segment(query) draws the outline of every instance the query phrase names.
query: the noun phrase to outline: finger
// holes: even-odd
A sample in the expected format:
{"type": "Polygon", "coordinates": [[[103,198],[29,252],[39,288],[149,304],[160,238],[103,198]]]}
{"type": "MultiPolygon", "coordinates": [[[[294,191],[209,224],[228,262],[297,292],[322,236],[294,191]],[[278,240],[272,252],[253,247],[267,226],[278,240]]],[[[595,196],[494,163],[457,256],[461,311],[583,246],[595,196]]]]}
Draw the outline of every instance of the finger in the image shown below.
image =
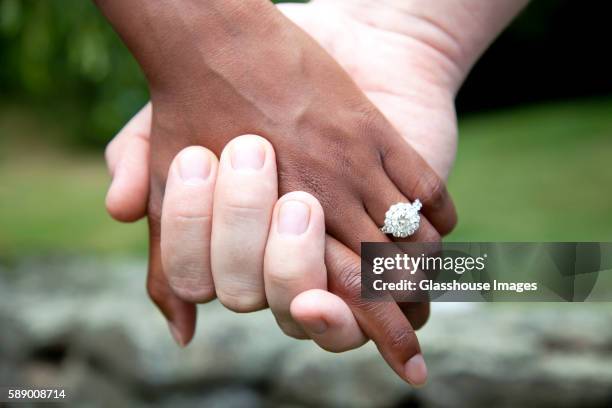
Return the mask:
{"type": "Polygon", "coordinates": [[[106,208],[110,215],[118,221],[127,222],[135,221],[145,216],[149,187],[149,137],[151,117],[150,104],[147,104],[120,132],[107,147],[106,154],[106,161],[113,179],[106,196],[106,208]]]}
{"type": "Polygon", "coordinates": [[[119,159],[125,155],[121,153],[125,150],[125,145],[135,138],[142,139],[148,142],[150,138],[150,134],[152,115],[151,103],[149,102],[137,113],[130,120],[111,141],[107,146],[105,150],[105,157],[108,169],[112,176],[119,159]]]}
{"type": "MultiPolygon", "coordinates": [[[[149,267],[147,279],[147,290],[152,300],[157,306],[167,320],[171,334],[179,346],[184,347],[190,342],[194,335],[196,320],[196,308],[194,304],[186,302],[178,297],[172,290],[169,285],[163,270],[161,262],[160,239],[160,212],[157,205],[151,204],[149,208],[149,267]]],[[[161,202],[161,192],[154,187],[158,184],[152,184],[151,203],[161,202]]]]}
{"type": "MultiPolygon", "coordinates": [[[[119,133],[107,147],[106,152],[106,159],[113,181],[107,196],[107,207],[112,216],[121,221],[131,221],[141,218],[146,213],[147,199],[149,192],[149,141],[151,121],[151,106],[149,102],[119,133]]],[[[150,230],[150,247],[149,270],[147,278],[147,290],[151,298],[167,319],[172,336],[180,346],[185,346],[192,339],[195,328],[196,309],[194,305],[185,302],[178,298],[171,290],[162,271],[159,247],[159,215],[155,216],[155,211],[149,220],[150,230]]],[[[159,193],[158,197],[161,202],[161,197],[159,193]]]]}
{"type": "MultiPolygon", "coordinates": [[[[405,203],[411,201],[400,192],[392,181],[384,174],[377,178],[376,184],[379,188],[377,189],[376,194],[369,192],[364,201],[369,214],[377,225],[383,227],[385,220],[385,215],[391,205],[401,202],[405,203]]],[[[441,238],[439,234],[424,215],[421,214],[419,227],[414,234],[406,238],[398,238],[388,235],[389,239],[398,242],[439,242],[441,238]]]]}
{"type": "Polygon", "coordinates": [[[106,208],[110,215],[115,219],[122,222],[131,222],[136,221],[145,216],[147,199],[149,191],[149,158],[149,146],[147,142],[142,139],[133,139],[126,144],[123,152],[123,156],[118,160],[114,169],[113,180],[106,195],[106,208]]]}
{"type": "MultiPolygon", "coordinates": [[[[369,212],[378,225],[384,225],[385,213],[391,204],[410,201],[400,193],[388,179],[385,174],[376,184],[386,186],[381,189],[382,194],[369,196],[367,199],[369,212]]],[[[397,302],[401,310],[408,319],[415,330],[421,329],[428,320],[430,312],[430,307],[429,302],[397,302]]],[[[394,242],[418,242],[437,243],[441,239],[438,233],[424,216],[421,216],[421,220],[420,225],[415,234],[407,238],[397,238],[389,236],[394,242]]],[[[401,252],[403,248],[398,247],[401,252]]]]}
{"type": "Polygon", "coordinates": [[[430,302],[400,302],[398,304],[400,308],[409,321],[412,326],[414,330],[418,330],[422,328],[427,322],[429,318],[430,314],[430,302]]]}
{"type": "Polygon", "coordinates": [[[326,263],[328,270],[328,283],[330,291],[339,296],[348,304],[365,334],[375,342],[382,356],[397,374],[413,385],[421,385],[425,383],[427,376],[427,370],[421,352],[420,346],[413,328],[402,312],[397,304],[391,301],[366,301],[361,296],[360,257],[329,236],[326,247],[326,263]]]}
{"type": "Polygon", "coordinates": [[[368,212],[361,202],[359,202],[341,209],[331,209],[325,214],[328,221],[327,226],[327,230],[328,234],[336,238],[357,254],[361,254],[361,244],[364,242],[391,242],[391,240],[382,232],[380,228],[368,213],[368,212]],[[336,211],[342,211],[342,213],[333,213],[336,211]],[[347,223],[351,225],[347,229],[347,223]]]}
{"type": "Polygon", "coordinates": [[[179,153],[171,165],[168,176],[163,204],[161,224],[161,245],[162,265],[170,286],[178,297],[188,302],[201,303],[212,300],[215,296],[210,263],[210,243],[212,228],[213,197],[217,171],[217,160],[213,153],[203,147],[193,146],[185,149],[179,153]]]}
{"type": "Polygon", "coordinates": [[[265,293],[267,301],[281,329],[288,335],[298,338],[307,338],[306,334],[291,316],[290,307],[292,300],[300,293],[310,289],[327,289],[327,273],[324,262],[325,238],[325,230],[323,210],[318,201],[310,194],[303,192],[293,192],[285,195],[277,203],[274,209],[264,260],[264,271],[265,293]]]}
{"type": "Polygon", "coordinates": [[[313,289],[301,293],[293,299],[290,305],[290,312],[294,321],[298,323],[308,336],[324,349],[333,352],[342,352],[358,348],[369,340],[362,331],[348,305],[337,296],[324,290],[313,289]]]}
{"type": "MultiPolygon", "coordinates": [[[[342,235],[341,231],[336,232],[337,236],[342,239],[346,245],[357,253],[361,252],[361,243],[366,242],[392,242],[389,236],[385,235],[379,228],[384,224],[384,215],[388,208],[384,208],[382,203],[393,203],[407,200],[388,179],[385,173],[380,178],[376,185],[386,185],[379,190],[384,194],[366,196],[366,200],[375,203],[378,207],[369,210],[369,213],[379,215],[376,217],[372,217],[368,214],[362,215],[361,207],[356,207],[351,211],[347,211],[345,215],[345,219],[350,219],[353,226],[351,235],[342,235]]],[[[407,304],[420,306],[408,307],[401,307],[403,312],[408,312],[407,316],[410,322],[415,321],[417,328],[421,328],[425,323],[429,316],[429,304],[426,302],[404,302],[399,305],[407,304]]],[[[397,241],[404,242],[408,241],[427,242],[438,242],[440,237],[433,227],[422,216],[422,225],[414,236],[404,239],[397,239],[397,241]]],[[[388,248],[393,254],[396,251],[401,251],[401,248],[388,248]]]]}
{"type": "Polygon", "coordinates": [[[383,156],[383,166],[389,177],[402,193],[412,201],[419,199],[423,205],[422,213],[426,216],[436,230],[443,236],[449,233],[457,223],[457,217],[455,208],[446,188],[444,181],[435,173],[418,153],[406,142],[398,138],[388,142],[389,144],[383,156]]]}
{"type": "Polygon", "coordinates": [[[248,312],[261,309],[266,306],[263,272],[263,259],[274,205],[277,200],[277,174],[274,150],[269,142],[259,136],[247,135],[236,138],[227,145],[220,158],[219,171],[214,197],[211,256],[212,272],[218,299],[229,309],[239,312],[248,312]]]}

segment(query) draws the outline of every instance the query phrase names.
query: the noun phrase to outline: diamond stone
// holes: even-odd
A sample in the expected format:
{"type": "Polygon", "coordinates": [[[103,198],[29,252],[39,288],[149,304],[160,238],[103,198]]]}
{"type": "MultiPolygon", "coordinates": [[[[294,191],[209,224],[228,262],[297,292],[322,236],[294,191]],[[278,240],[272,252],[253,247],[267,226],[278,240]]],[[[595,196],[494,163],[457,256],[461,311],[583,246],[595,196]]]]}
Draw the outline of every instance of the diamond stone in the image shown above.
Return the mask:
{"type": "Polygon", "coordinates": [[[397,238],[405,238],[414,234],[418,229],[420,225],[420,216],[419,211],[422,207],[421,203],[418,199],[413,203],[399,203],[392,205],[385,215],[385,223],[381,230],[385,233],[390,234],[397,238]]]}

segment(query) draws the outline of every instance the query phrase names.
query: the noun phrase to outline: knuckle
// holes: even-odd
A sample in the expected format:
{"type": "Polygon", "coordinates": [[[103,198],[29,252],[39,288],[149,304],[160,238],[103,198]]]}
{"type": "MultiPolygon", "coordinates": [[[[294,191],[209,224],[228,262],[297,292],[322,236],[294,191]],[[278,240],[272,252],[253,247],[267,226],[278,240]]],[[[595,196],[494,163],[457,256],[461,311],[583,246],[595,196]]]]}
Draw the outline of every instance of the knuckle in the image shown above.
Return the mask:
{"type": "Polygon", "coordinates": [[[259,225],[260,222],[267,222],[271,216],[273,207],[271,204],[269,208],[263,208],[259,206],[251,200],[245,199],[241,199],[237,200],[228,200],[219,207],[215,207],[215,211],[219,214],[221,223],[228,226],[237,226],[243,228],[247,225],[259,225]]]}
{"type": "Polygon", "coordinates": [[[194,223],[203,224],[207,224],[211,222],[212,216],[203,211],[200,211],[196,209],[191,210],[186,208],[174,212],[171,216],[171,220],[172,219],[179,224],[187,224],[186,227],[194,223]]]}
{"type": "Polygon", "coordinates": [[[386,334],[387,343],[392,350],[399,352],[416,348],[415,333],[413,329],[405,326],[399,327],[392,327],[387,329],[386,334]]]}
{"type": "Polygon", "coordinates": [[[309,339],[308,335],[300,328],[294,323],[290,322],[286,322],[284,323],[279,323],[279,327],[284,334],[295,339],[302,340],[309,339]]]}
{"type": "Polygon", "coordinates": [[[379,110],[369,103],[367,103],[361,109],[362,113],[357,122],[358,127],[368,140],[376,139],[389,133],[390,129],[390,126],[388,122],[380,112],[379,110]]]}
{"type": "Polygon", "coordinates": [[[212,218],[211,209],[201,201],[194,202],[194,200],[182,200],[178,203],[177,200],[165,200],[167,201],[163,204],[162,215],[166,222],[169,222],[171,226],[178,228],[184,227],[187,228],[196,226],[192,224],[197,224],[198,228],[201,228],[211,223],[212,218]]]}
{"type": "MultiPolygon", "coordinates": [[[[300,287],[307,281],[309,276],[311,277],[315,271],[313,268],[315,266],[308,263],[303,263],[302,260],[294,260],[290,259],[287,261],[283,256],[283,259],[279,259],[278,262],[266,263],[264,265],[264,275],[267,282],[274,287],[286,289],[300,287]]],[[[316,269],[317,273],[320,269],[316,269]]]]}
{"type": "MultiPolygon", "coordinates": [[[[191,248],[183,248],[179,250],[177,247],[165,245],[162,239],[162,265],[169,285],[173,293],[181,299],[191,303],[205,303],[215,298],[215,290],[210,271],[209,261],[207,256],[203,256],[202,245],[191,248]]],[[[208,251],[204,249],[205,255],[208,251]]]]}
{"type": "Polygon", "coordinates": [[[216,295],[214,286],[210,284],[206,284],[196,281],[195,282],[191,279],[179,278],[169,279],[170,285],[174,293],[181,299],[187,302],[194,303],[205,303],[214,299],[216,295]]]}
{"type": "Polygon", "coordinates": [[[343,344],[339,345],[329,344],[320,343],[322,344],[318,344],[320,348],[328,352],[336,354],[341,354],[348,351],[352,350],[356,348],[356,346],[347,345],[343,344]]]}
{"type": "Polygon", "coordinates": [[[446,187],[442,179],[432,172],[428,172],[420,179],[420,190],[419,195],[424,206],[433,209],[440,209],[444,204],[447,194],[446,187]]]}
{"type": "Polygon", "coordinates": [[[339,291],[345,301],[352,305],[361,305],[363,302],[361,298],[361,274],[360,265],[353,263],[348,258],[338,267],[338,277],[339,291]]]}
{"type": "Polygon", "coordinates": [[[217,296],[220,302],[228,309],[237,313],[248,313],[264,309],[266,306],[265,296],[259,292],[244,289],[242,290],[237,290],[233,293],[226,290],[223,291],[219,290],[217,296]]]}
{"type": "Polygon", "coordinates": [[[300,282],[300,276],[290,273],[281,272],[274,270],[273,272],[269,271],[266,272],[266,277],[267,283],[276,288],[282,289],[286,289],[290,288],[294,286],[300,282]]]}
{"type": "Polygon", "coordinates": [[[227,200],[223,205],[224,213],[229,217],[236,217],[242,219],[251,219],[259,216],[269,211],[268,209],[261,208],[255,200],[249,199],[244,197],[241,199],[237,199],[227,200]]]}
{"type": "Polygon", "coordinates": [[[364,342],[359,339],[354,339],[347,342],[344,341],[337,343],[333,341],[329,343],[319,342],[317,343],[322,349],[331,353],[338,354],[353,350],[359,348],[364,342]]]}

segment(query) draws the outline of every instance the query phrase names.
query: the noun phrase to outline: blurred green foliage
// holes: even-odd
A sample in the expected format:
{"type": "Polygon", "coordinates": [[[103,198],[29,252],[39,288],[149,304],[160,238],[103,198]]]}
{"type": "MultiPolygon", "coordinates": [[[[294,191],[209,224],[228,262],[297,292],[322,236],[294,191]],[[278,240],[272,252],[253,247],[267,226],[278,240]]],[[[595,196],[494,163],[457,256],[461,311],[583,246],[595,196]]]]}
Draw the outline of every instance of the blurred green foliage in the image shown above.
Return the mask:
{"type": "Polygon", "coordinates": [[[148,99],[146,84],[137,64],[109,25],[99,13],[91,0],[0,0],[0,96],[5,103],[8,99],[24,103],[31,107],[58,112],[59,120],[67,121],[71,125],[63,136],[73,142],[98,146],[104,144],[148,99]]]}
{"type": "MultiPolygon", "coordinates": [[[[612,173],[609,169],[612,155],[612,97],[524,107],[469,116],[460,122],[459,154],[449,185],[460,216],[459,225],[448,239],[456,241],[612,241],[612,195],[606,187],[612,184],[612,173]]],[[[0,149],[4,159],[0,158],[0,260],[42,254],[146,254],[146,224],[126,225],[111,220],[104,210],[104,196],[109,180],[101,153],[72,154],[65,149],[49,147],[34,149],[31,143],[10,145],[0,149]]],[[[59,134],[63,132],[63,124],[31,119],[31,111],[0,110],[0,133],[19,134],[26,139],[45,130],[59,134]]]]}
{"type": "MultiPolygon", "coordinates": [[[[144,224],[136,228],[112,222],[104,210],[103,203],[108,177],[101,155],[74,154],[56,140],[100,148],[148,99],[145,81],[136,63],[90,0],[0,0],[0,175],[0,256],[69,251],[142,253],[145,249],[144,224]]],[[[457,165],[449,184],[461,215],[461,221],[451,240],[611,240],[612,206],[610,193],[600,187],[612,184],[612,173],[608,171],[612,147],[611,98],[528,107],[470,117],[460,122],[461,138],[457,165]]],[[[521,17],[512,28],[512,36],[533,39],[549,36],[546,16],[550,15],[555,0],[532,2],[529,15],[521,17]]],[[[576,83],[582,83],[585,77],[574,75],[576,83]]]]}
{"type": "MultiPolygon", "coordinates": [[[[91,0],[0,0],[0,104],[11,104],[20,103],[65,124],[63,133],[54,137],[75,144],[99,147],[104,145],[117,131],[148,99],[146,83],[138,66],[112,29],[98,11],[91,0]]],[[[541,0],[531,4],[527,12],[513,24],[510,32],[515,41],[506,46],[514,46],[525,38],[536,41],[550,34],[551,22],[547,18],[559,4],[567,1],[541,0]]],[[[292,0],[303,3],[307,0],[292,0]]]]}
{"type": "Polygon", "coordinates": [[[146,85],[137,65],[111,28],[104,20],[91,1],[73,0],[50,1],[32,0],[0,0],[0,93],[6,102],[7,97],[41,109],[69,108],[75,114],[68,118],[57,118],[73,124],[67,136],[75,141],[98,145],[107,140],[147,99],[146,85]]]}

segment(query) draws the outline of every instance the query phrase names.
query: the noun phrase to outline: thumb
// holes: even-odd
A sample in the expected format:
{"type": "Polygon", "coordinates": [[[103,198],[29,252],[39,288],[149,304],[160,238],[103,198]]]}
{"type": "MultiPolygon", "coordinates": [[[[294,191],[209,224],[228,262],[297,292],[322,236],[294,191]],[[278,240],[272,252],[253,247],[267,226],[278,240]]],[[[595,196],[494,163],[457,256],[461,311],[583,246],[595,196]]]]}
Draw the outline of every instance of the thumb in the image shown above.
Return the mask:
{"type": "Polygon", "coordinates": [[[113,179],[106,196],[106,208],[110,215],[118,221],[127,222],[135,221],[143,217],[146,213],[147,200],[149,192],[149,139],[151,123],[151,106],[148,102],[128,123],[107,146],[105,154],[106,162],[113,179]]]}

